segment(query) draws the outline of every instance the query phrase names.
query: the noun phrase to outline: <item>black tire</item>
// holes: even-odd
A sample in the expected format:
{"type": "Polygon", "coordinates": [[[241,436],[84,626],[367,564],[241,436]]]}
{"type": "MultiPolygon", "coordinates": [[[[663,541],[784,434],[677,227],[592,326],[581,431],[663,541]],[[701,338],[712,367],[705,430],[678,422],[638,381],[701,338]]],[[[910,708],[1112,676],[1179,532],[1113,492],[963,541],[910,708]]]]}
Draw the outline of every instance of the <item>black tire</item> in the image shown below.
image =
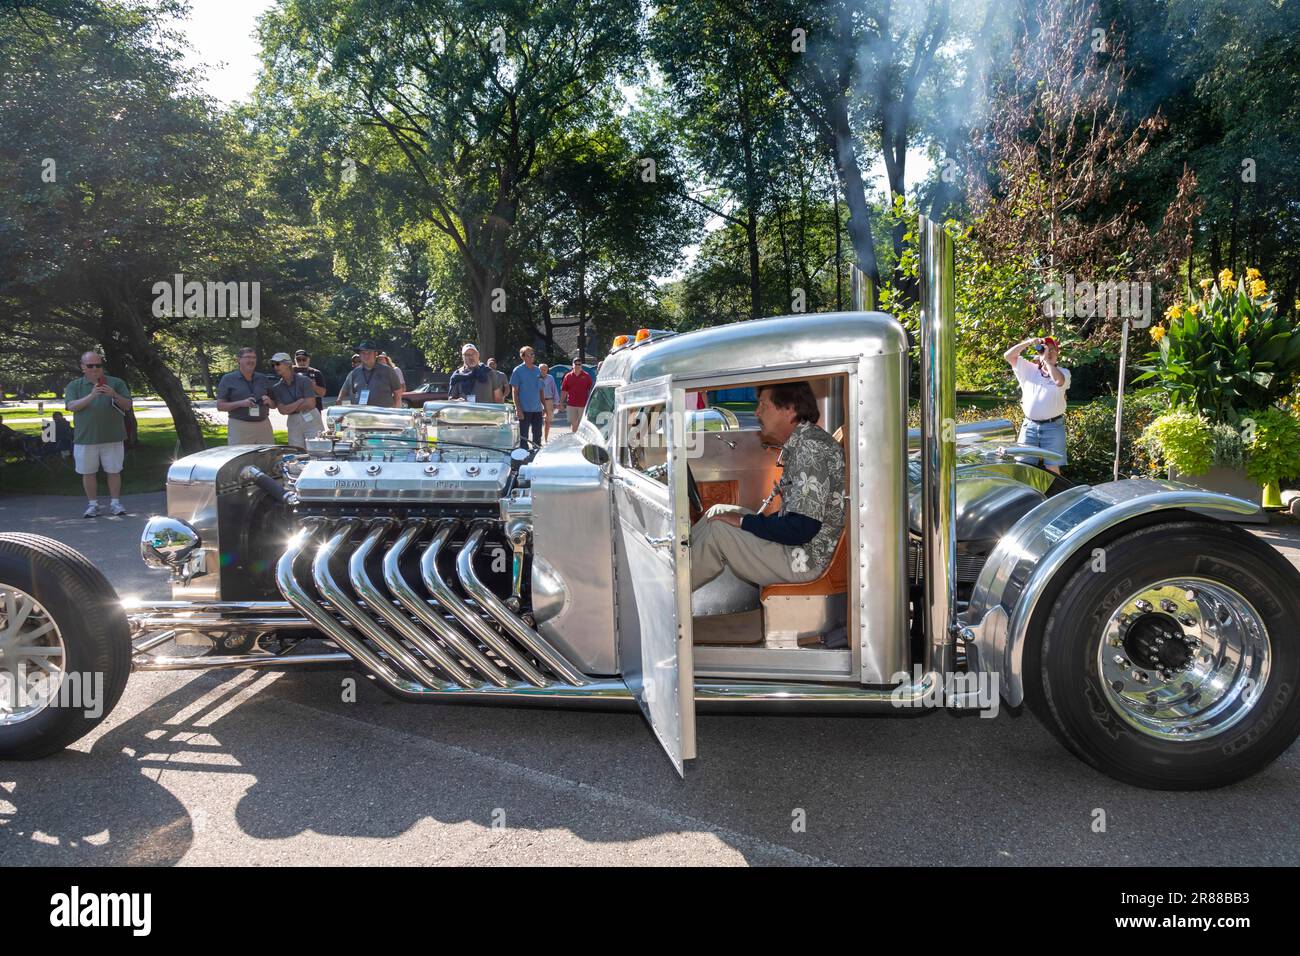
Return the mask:
{"type": "Polygon", "coordinates": [[[0,760],[36,759],[56,753],[87,734],[107,716],[120,699],[130,673],[132,647],[128,623],[116,593],[103,574],[82,555],[62,543],[38,535],[7,533],[0,534],[0,584],[18,588],[35,598],[55,621],[65,648],[65,669],[68,674],[103,675],[102,701],[94,718],[81,707],[49,706],[25,720],[0,728],[0,760]]]}
{"type": "Polygon", "coordinates": [[[1029,636],[1024,663],[1026,703],[1071,752],[1107,775],[1139,787],[1172,790],[1212,789],[1241,781],[1262,769],[1290,746],[1300,732],[1300,575],[1275,549],[1235,526],[1202,520],[1182,520],[1148,525],[1105,544],[1106,572],[1097,572],[1085,561],[1057,592],[1045,616],[1039,612],[1029,636]],[[1153,582],[1182,575],[1210,579],[1232,588],[1250,603],[1268,630],[1271,668],[1252,708],[1237,723],[1203,740],[1177,740],[1151,736],[1126,722],[1108,698],[1098,666],[1098,648],[1106,623],[1125,599],[1153,582]]]}

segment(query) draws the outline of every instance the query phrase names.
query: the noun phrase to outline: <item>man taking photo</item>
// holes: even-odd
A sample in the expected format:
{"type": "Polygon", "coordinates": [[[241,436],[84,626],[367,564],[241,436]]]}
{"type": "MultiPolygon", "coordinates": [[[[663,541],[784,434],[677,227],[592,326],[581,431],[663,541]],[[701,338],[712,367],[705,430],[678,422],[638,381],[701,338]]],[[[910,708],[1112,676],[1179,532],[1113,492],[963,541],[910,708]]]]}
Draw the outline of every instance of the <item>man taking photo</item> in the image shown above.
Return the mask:
{"type": "Polygon", "coordinates": [[[84,516],[90,518],[99,516],[98,493],[98,472],[102,469],[105,473],[110,495],[110,513],[115,516],[125,515],[127,511],[120,501],[122,468],[124,463],[126,430],[124,417],[133,405],[128,388],[122,380],[105,374],[103,359],[98,353],[91,351],[81,355],[80,364],[83,376],[69,383],[65,389],[65,408],[74,414],[73,456],[76,469],[81,476],[88,503],[84,516]]]}
{"type": "Polygon", "coordinates": [[[216,409],[227,413],[228,445],[261,444],[275,444],[274,432],[267,414],[274,403],[269,393],[275,379],[256,370],[257,356],[256,350],[246,346],[237,352],[238,369],[225,374],[218,382],[216,409]]]}

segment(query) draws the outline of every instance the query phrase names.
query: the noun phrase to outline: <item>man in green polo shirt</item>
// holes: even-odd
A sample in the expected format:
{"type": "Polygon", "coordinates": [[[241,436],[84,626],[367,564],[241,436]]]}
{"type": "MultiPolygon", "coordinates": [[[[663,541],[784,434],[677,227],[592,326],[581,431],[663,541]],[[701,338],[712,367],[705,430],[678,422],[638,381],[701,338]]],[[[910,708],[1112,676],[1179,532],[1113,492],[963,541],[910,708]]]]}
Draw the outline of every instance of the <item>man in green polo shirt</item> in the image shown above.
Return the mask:
{"type": "Polygon", "coordinates": [[[127,513],[120,501],[121,475],[124,461],[125,415],[133,407],[129,390],[122,380],[105,374],[103,359],[98,353],[91,351],[81,355],[80,363],[83,375],[69,383],[65,389],[65,408],[74,414],[73,452],[76,470],[81,475],[88,502],[84,517],[99,516],[98,495],[98,473],[101,468],[105,472],[110,495],[110,513],[118,517],[127,513]]]}

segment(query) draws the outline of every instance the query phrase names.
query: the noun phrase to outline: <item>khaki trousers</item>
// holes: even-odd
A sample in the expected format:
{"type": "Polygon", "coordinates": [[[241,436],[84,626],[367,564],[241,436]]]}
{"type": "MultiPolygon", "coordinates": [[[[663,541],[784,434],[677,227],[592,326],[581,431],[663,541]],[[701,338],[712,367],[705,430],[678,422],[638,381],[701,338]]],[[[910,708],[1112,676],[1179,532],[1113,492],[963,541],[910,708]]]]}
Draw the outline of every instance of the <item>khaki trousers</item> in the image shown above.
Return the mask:
{"type": "Polygon", "coordinates": [[[269,419],[265,417],[267,409],[263,408],[260,420],[248,422],[232,418],[228,419],[228,445],[275,444],[274,433],[269,419]]]}
{"type": "Polygon", "coordinates": [[[292,413],[287,416],[288,445],[305,449],[305,443],[306,439],[315,437],[322,431],[323,425],[319,411],[313,408],[306,413],[311,418],[307,421],[303,421],[303,413],[292,413]]]}
{"type": "Polygon", "coordinates": [[[799,573],[792,570],[789,554],[785,546],[762,538],[721,521],[709,521],[711,515],[730,512],[742,515],[754,513],[749,509],[733,505],[722,504],[711,507],[691,529],[691,587],[693,591],[712,580],[727,566],[738,577],[760,587],[778,583],[803,583],[814,580],[820,575],[821,569],[799,573]]]}

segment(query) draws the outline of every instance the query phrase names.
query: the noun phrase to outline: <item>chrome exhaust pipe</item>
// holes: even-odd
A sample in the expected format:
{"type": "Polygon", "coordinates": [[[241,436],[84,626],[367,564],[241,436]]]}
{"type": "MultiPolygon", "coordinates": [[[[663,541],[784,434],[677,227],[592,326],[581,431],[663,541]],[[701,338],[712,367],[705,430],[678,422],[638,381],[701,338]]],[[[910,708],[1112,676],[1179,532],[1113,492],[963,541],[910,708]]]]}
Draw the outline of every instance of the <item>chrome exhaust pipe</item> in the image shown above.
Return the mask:
{"type": "MultiPolygon", "coordinates": [[[[446,683],[396,639],[392,637],[370,618],[336,582],[329,569],[329,562],[334,550],[322,547],[312,564],[312,578],[319,592],[328,599],[342,617],[368,637],[421,684],[436,689],[445,689],[446,683]]],[[[385,530],[380,528],[371,532],[354,552],[351,560],[355,561],[359,556],[363,562],[385,530]]],[[[340,531],[331,539],[331,543],[345,541],[347,535],[360,524],[359,519],[344,519],[340,524],[340,531]]]]}
{"type": "MultiPolygon", "coordinates": [[[[294,575],[294,564],[310,540],[320,519],[309,519],[303,530],[294,536],[277,564],[276,577],[277,584],[284,598],[315,624],[320,631],[332,639],[392,691],[400,696],[418,696],[428,689],[401,676],[359,639],[347,630],[332,614],[325,611],[303,588],[294,575]]],[[[346,526],[336,531],[326,543],[320,546],[316,560],[323,554],[327,560],[351,534],[351,526],[346,526]]]]}
{"type": "Polygon", "coordinates": [[[420,567],[425,587],[438,603],[443,607],[474,637],[490,648],[510,666],[522,678],[540,689],[552,683],[531,665],[510,643],[499,635],[481,618],[461,600],[442,578],[437,568],[437,556],[459,523],[456,519],[445,519],[437,528],[432,541],[421,556],[420,567]]]}
{"type": "Polygon", "coordinates": [[[928,640],[925,669],[945,675],[952,672],[955,660],[956,504],[956,443],[954,434],[956,381],[954,293],[954,241],[939,223],[921,215],[919,222],[921,283],[920,296],[922,353],[922,521],[926,634],[928,640]]]}
{"type": "MultiPolygon", "coordinates": [[[[365,601],[368,609],[377,614],[449,675],[460,686],[470,688],[479,686],[483,682],[476,679],[404,614],[395,608],[391,600],[380,592],[365,571],[366,559],[373,548],[397,524],[394,518],[379,518],[372,523],[371,531],[360,548],[355,551],[349,561],[349,579],[356,594],[365,601]]],[[[422,529],[417,527],[416,534],[422,529]]]]}
{"type": "Polygon", "coordinates": [[[400,560],[409,547],[426,529],[428,522],[421,519],[407,525],[397,540],[386,552],[382,562],[382,572],[386,586],[406,611],[412,614],[430,631],[442,640],[480,673],[484,679],[499,687],[514,686],[513,682],[505,672],[488,658],[412,588],[400,571],[400,560]]]}
{"type": "Polygon", "coordinates": [[[483,518],[471,524],[471,532],[456,560],[458,575],[467,592],[504,630],[508,636],[515,639],[562,681],[573,686],[582,686],[590,682],[589,678],[573,666],[538,634],[526,625],[478,578],[473,568],[473,559],[482,542],[488,522],[483,518]]]}

